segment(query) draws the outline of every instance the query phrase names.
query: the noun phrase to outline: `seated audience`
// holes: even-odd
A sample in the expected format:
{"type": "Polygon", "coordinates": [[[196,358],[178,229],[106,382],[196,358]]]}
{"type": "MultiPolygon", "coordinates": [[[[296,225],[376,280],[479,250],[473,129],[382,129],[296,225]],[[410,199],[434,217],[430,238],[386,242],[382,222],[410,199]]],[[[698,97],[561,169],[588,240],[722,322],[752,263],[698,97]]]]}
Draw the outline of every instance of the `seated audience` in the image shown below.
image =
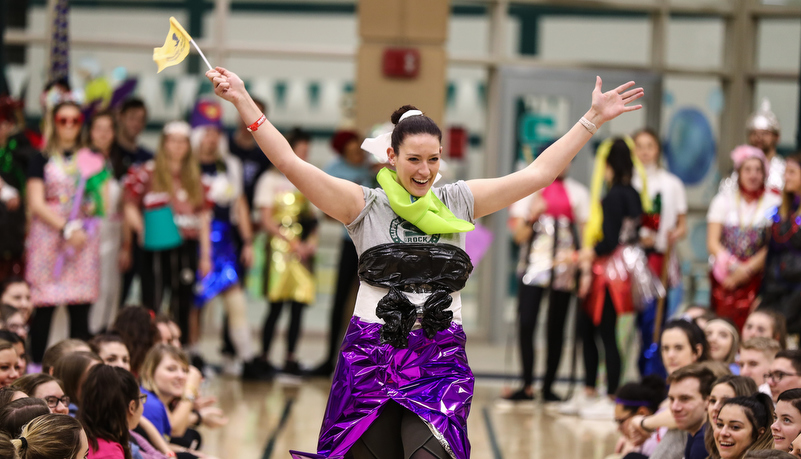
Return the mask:
{"type": "Polygon", "coordinates": [[[670,405],[670,409],[678,429],[686,432],[688,440],[685,448],[684,459],[706,459],[708,455],[704,442],[705,424],[707,417],[706,407],[710,396],[715,377],[712,371],[698,364],[693,364],[679,369],[670,374],[667,381],[669,385],[668,398],[670,405]]]}
{"type": "Polygon", "coordinates": [[[115,333],[106,333],[95,336],[89,344],[92,349],[103,361],[106,365],[119,367],[131,372],[130,355],[127,346],[119,335],[115,333]]]}
{"type": "Polygon", "coordinates": [[[777,341],[783,350],[787,348],[787,329],[785,317],[775,311],[767,309],[761,309],[753,312],[748,317],[743,328],[741,339],[744,342],[752,338],[759,337],[771,338],[777,341]]]}
{"type": "Polygon", "coordinates": [[[44,400],[33,398],[23,398],[9,403],[0,410],[0,431],[14,438],[18,437],[22,431],[23,427],[36,417],[51,413],[44,400]]]}
{"type": "Polygon", "coordinates": [[[144,407],[143,402],[147,395],[140,394],[139,387],[133,375],[127,370],[106,365],[97,365],[90,370],[81,388],[84,396],[78,418],[85,429],[90,446],[89,459],[126,459],[132,456],[130,431],[138,426],[144,407]]]}
{"type": "Polygon", "coordinates": [[[771,426],[775,449],[782,450],[787,452],[791,451],[791,442],[801,434],[801,388],[784,391],[786,392],[779,394],[776,404],[774,422],[771,426]]]}
{"type": "Polygon", "coordinates": [[[29,397],[25,393],[12,385],[13,386],[0,388],[0,409],[6,405],[12,401],[29,397]]]}
{"type": "Polygon", "coordinates": [[[69,414],[70,398],[65,395],[63,386],[61,381],[52,376],[45,373],[38,373],[24,376],[17,380],[12,386],[24,392],[27,396],[44,400],[52,413],[61,414],[69,414]]]}
{"type": "Polygon", "coordinates": [[[739,374],[739,366],[735,364],[735,360],[739,347],[739,334],[733,324],[727,319],[720,318],[711,320],[707,323],[704,329],[705,334],[710,350],[710,356],[711,360],[724,363],[729,366],[730,371],[734,374],[739,374]]]}
{"type": "Polygon", "coordinates": [[[680,319],[668,321],[664,328],[660,340],[661,354],[664,365],[669,375],[680,368],[698,362],[709,360],[709,346],[703,331],[695,323],[680,319]]]}
{"type": "Polygon", "coordinates": [[[13,276],[5,279],[0,283],[0,303],[11,306],[23,312],[27,324],[33,312],[33,304],[31,300],[31,293],[30,286],[22,277],[13,276]]]}
{"type": "Polygon", "coordinates": [[[181,349],[181,332],[179,326],[165,314],[157,314],[155,319],[159,334],[160,342],[164,344],[169,344],[181,349]]]}
{"type": "Polygon", "coordinates": [[[11,438],[7,435],[0,433],[0,459],[19,459],[19,455],[11,442],[11,438]]]}
{"type": "Polygon", "coordinates": [[[27,323],[28,317],[24,310],[19,309],[7,304],[0,303],[0,329],[10,331],[16,334],[24,340],[27,339],[29,329],[27,323]]]}
{"type": "Polygon", "coordinates": [[[187,355],[181,350],[169,345],[158,344],[149,351],[143,364],[141,374],[142,392],[148,396],[145,402],[143,415],[158,429],[161,434],[169,436],[172,443],[188,448],[194,442],[200,442],[200,435],[189,427],[203,425],[209,427],[217,427],[227,423],[227,419],[218,408],[211,406],[206,402],[198,403],[199,387],[203,377],[196,368],[190,366],[187,355]]]}
{"type": "Polygon", "coordinates": [[[773,403],[767,394],[758,393],[751,396],[737,397],[726,400],[720,410],[717,420],[714,434],[716,446],[722,459],[742,459],[749,451],[773,448],[773,437],[770,427],[773,420],[773,403]]]}
{"type": "Polygon", "coordinates": [[[644,457],[649,457],[658,443],[658,439],[654,436],[640,445],[636,445],[625,437],[625,424],[633,417],[639,415],[650,415],[655,413],[666,396],[666,387],[663,379],[655,375],[645,376],[640,383],[628,383],[619,388],[616,393],[615,408],[615,420],[618,424],[623,435],[615,452],[624,456],[630,453],[636,453],[644,457]]]}
{"type": "Polygon", "coordinates": [[[90,369],[97,364],[102,364],[100,357],[91,352],[79,351],[67,355],[61,358],[55,365],[53,375],[62,381],[65,394],[70,400],[69,413],[72,417],[76,415],[81,404],[81,387],[90,369]]]}
{"type": "Polygon", "coordinates": [[[34,419],[23,428],[20,437],[11,441],[21,459],[85,459],[88,452],[88,444],[86,435],[80,423],[72,417],[58,414],[45,414],[34,419]]]}
{"type": "Polygon", "coordinates": [[[764,376],[770,372],[770,367],[776,355],[780,350],[779,342],[771,338],[761,337],[755,337],[743,342],[740,347],[740,357],[739,362],[741,369],[739,374],[751,378],[758,385],[761,392],[771,395],[770,388],[764,376]]]}
{"type": "Polygon", "coordinates": [[[770,366],[770,370],[765,376],[766,382],[769,384],[772,397],[775,403],[782,392],[792,389],[801,388],[801,350],[784,350],[777,353],[774,360],[770,366]]]}
{"type": "Polygon", "coordinates": [[[757,386],[752,379],[742,376],[729,375],[718,378],[713,384],[707,409],[708,417],[708,423],[705,429],[704,443],[710,459],[720,459],[714,438],[714,432],[718,415],[723,404],[728,399],[740,396],[749,396],[758,392],[757,386]]]}
{"type": "Polygon", "coordinates": [[[46,349],[41,362],[41,371],[44,373],[53,374],[53,368],[56,362],[66,355],[71,353],[80,351],[91,352],[91,349],[87,343],[81,340],[75,339],[67,339],[61,341],[46,349]]]}
{"type": "Polygon", "coordinates": [[[130,356],[130,369],[135,376],[141,376],[140,372],[140,368],[150,348],[159,341],[159,336],[158,331],[151,315],[150,310],[141,306],[126,306],[119,312],[111,329],[120,336],[126,346],[130,356]]]}
{"type": "Polygon", "coordinates": [[[18,355],[13,344],[7,341],[0,341],[0,387],[9,387],[14,381],[20,377],[20,371],[18,355]]]}
{"type": "Polygon", "coordinates": [[[28,361],[27,351],[24,339],[15,333],[9,330],[0,330],[0,341],[7,341],[13,345],[18,357],[18,362],[19,372],[21,376],[27,373],[28,361]]]}

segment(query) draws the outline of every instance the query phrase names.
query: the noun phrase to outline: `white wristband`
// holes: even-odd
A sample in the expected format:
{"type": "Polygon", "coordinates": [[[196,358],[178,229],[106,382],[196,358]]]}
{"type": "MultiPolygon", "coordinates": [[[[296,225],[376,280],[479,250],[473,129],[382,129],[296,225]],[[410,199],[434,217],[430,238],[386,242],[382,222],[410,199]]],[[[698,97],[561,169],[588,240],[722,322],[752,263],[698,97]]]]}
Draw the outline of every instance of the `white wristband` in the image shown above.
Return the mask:
{"type": "Polygon", "coordinates": [[[82,228],[82,224],[81,220],[75,220],[70,221],[65,224],[62,230],[62,236],[64,240],[69,240],[74,232],[82,228]]]}
{"type": "Polygon", "coordinates": [[[582,117],[579,121],[580,124],[586,128],[591,135],[594,135],[597,131],[598,129],[596,125],[584,117],[582,117]]]}

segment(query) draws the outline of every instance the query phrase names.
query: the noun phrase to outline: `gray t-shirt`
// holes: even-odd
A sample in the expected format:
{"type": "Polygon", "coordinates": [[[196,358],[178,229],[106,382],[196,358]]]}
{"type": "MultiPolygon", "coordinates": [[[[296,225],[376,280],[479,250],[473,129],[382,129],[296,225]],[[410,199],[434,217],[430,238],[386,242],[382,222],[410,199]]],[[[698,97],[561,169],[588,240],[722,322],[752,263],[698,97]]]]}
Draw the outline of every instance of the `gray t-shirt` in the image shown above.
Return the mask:
{"type": "MultiPolygon", "coordinates": [[[[357,218],[346,227],[355,245],[356,251],[360,256],[365,250],[378,245],[388,243],[447,243],[465,249],[465,233],[459,233],[435,235],[427,235],[410,223],[395,214],[391,207],[387,196],[383,189],[362,187],[365,200],[365,206],[357,218]]],[[[473,223],[474,201],[472,193],[464,181],[459,181],[455,183],[432,188],[433,192],[448,208],[456,217],[473,223]]]]}

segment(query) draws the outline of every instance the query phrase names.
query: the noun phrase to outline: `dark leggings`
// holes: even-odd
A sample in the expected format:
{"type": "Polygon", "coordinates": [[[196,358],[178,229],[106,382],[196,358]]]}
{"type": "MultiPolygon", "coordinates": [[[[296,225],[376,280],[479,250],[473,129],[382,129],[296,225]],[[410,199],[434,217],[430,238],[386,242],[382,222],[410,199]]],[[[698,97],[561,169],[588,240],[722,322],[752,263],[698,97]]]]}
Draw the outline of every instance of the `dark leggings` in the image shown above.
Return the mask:
{"type": "MultiPolygon", "coordinates": [[[[30,328],[30,353],[33,362],[40,363],[46,350],[51,326],[52,318],[55,308],[54,306],[43,306],[36,309],[32,318],[30,328]]],[[[91,337],[88,326],[88,318],[91,304],[75,304],[66,306],[69,314],[70,332],[70,338],[74,338],[88,341],[91,337]]]]}
{"type": "Polygon", "coordinates": [[[352,455],[353,459],[446,459],[450,457],[425,423],[414,413],[402,407],[393,401],[387,402],[378,418],[372,423],[368,429],[357,441],[351,449],[348,458],[352,455]]]}
{"type": "MultiPolygon", "coordinates": [[[[522,369],[523,385],[527,387],[533,385],[533,375],[535,363],[534,341],[541,301],[544,291],[542,287],[524,285],[521,281],[518,292],[518,311],[519,317],[518,330],[522,369]]],[[[571,293],[562,291],[550,290],[547,323],[547,366],[542,389],[543,393],[550,393],[558,369],[562,354],[565,324],[571,293]]]]}
{"type": "Polygon", "coordinates": [[[199,243],[194,240],[185,240],[181,246],[170,250],[160,251],[153,251],[143,250],[140,276],[142,287],[142,298],[144,306],[159,313],[165,290],[170,289],[170,313],[181,329],[181,342],[186,344],[189,334],[189,314],[194,304],[194,288],[198,266],[198,257],[199,243]]]}
{"type": "Polygon", "coordinates": [[[344,325],[346,322],[346,313],[345,315],[346,303],[352,290],[357,283],[358,265],[358,256],[353,242],[349,239],[343,239],[341,246],[341,253],[339,262],[337,283],[334,298],[330,319],[329,327],[328,348],[325,364],[335,366],[337,354],[338,355],[344,331],[344,325]]]}
{"type": "Polygon", "coordinates": [[[607,393],[611,395],[616,392],[621,378],[621,359],[617,345],[616,336],[616,311],[608,290],[606,290],[601,321],[597,326],[593,323],[592,319],[583,308],[579,308],[579,335],[582,339],[583,347],[583,358],[585,370],[585,387],[595,388],[596,384],[599,362],[599,355],[595,336],[600,336],[604,348],[607,376],[607,393]]]}
{"type": "Polygon", "coordinates": [[[262,357],[266,360],[269,356],[269,351],[273,338],[277,322],[286,303],[291,304],[291,315],[289,327],[287,334],[287,354],[294,354],[300,334],[303,309],[307,305],[293,301],[291,302],[281,302],[269,303],[269,312],[264,324],[262,332],[262,357]]]}

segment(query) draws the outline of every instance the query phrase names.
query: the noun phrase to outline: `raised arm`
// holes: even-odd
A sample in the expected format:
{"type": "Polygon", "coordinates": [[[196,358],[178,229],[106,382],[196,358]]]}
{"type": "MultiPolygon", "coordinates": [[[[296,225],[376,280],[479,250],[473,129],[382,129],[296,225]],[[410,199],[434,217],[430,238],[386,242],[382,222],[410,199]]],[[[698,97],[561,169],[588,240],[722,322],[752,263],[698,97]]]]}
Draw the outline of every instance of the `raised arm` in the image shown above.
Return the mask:
{"type": "MultiPolygon", "coordinates": [[[[269,121],[265,121],[252,135],[261,149],[275,166],[317,207],[328,215],[345,224],[349,224],[359,215],[365,204],[363,192],[360,186],[349,181],[333,177],[314,166],[298,158],[284,137],[269,121]]],[[[212,82],[217,95],[233,104],[246,125],[250,125],[260,119],[262,113],[247,92],[241,79],[234,73],[218,66],[215,70],[210,70],[205,74],[212,82]]]]}
{"type": "MultiPolygon", "coordinates": [[[[534,161],[523,170],[498,178],[471,180],[467,182],[473,194],[475,203],[474,216],[478,218],[500,210],[548,185],[554,181],[580,150],[593,136],[582,124],[576,123],[568,132],[549,147],[534,161]]],[[[605,93],[601,92],[602,78],[597,77],[595,89],[592,94],[592,105],[584,117],[598,127],[623,113],[639,109],[642,105],[626,106],[631,102],[643,96],[643,88],[630,89],[635,83],[629,82],[605,93]]]]}

